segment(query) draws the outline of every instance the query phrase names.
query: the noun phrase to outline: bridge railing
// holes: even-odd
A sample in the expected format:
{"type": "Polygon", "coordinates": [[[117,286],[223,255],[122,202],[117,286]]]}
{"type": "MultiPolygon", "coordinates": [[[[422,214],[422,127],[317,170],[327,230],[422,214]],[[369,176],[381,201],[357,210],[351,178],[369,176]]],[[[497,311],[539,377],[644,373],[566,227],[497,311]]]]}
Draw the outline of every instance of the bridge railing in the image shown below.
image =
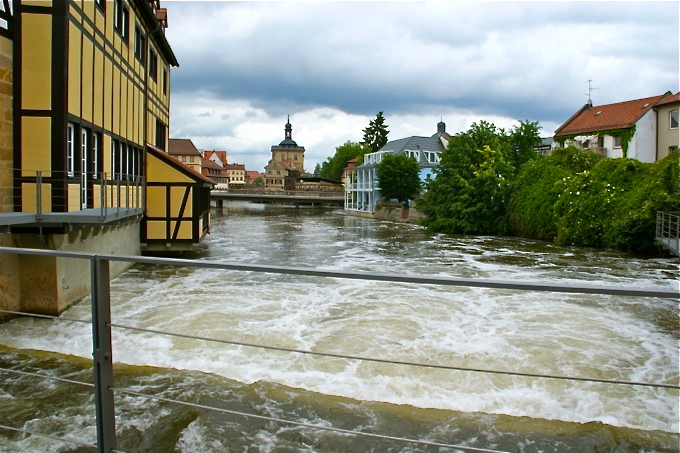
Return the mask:
{"type": "Polygon", "coordinates": [[[113,377],[112,328],[209,341],[218,343],[302,354],[398,365],[491,374],[498,374],[536,379],[595,382],[604,384],[649,387],[678,391],[680,385],[674,381],[670,384],[619,380],[591,377],[538,374],[514,370],[483,369],[441,364],[390,360],[382,358],[354,356],[321,351],[305,350],[203,337],[117,324],[111,318],[110,279],[110,262],[122,262],[223,270],[372,281],[407,283],[422,285],[441,285],[451,287],[468,287],[579,294],[608,295],[680,299],[677,291],[667,291],[656,288],[628,288],[588,285],[566,285],[538,282],[436,277],[383,273],[351,272],[304,268],[133,256],[101,255],[88,253],[5,247],[0,247],[0,257],[4,254],[46,256],[89,260],[91,276],[91,320],[74,319],[1,309],[0,314],[52,319],[56,321],[91,323],[94,385],[69,379],[2,368],[0,372],[94,387],[97,441],[63,438],[0,423],[0,429],[24,434],[41,436],[76,445],[95,447],[100,452],[116,452],[116,426],[114,393],[133,396],[236,415],[248,419],[268,420],[276,423],[398,442],[455,449],[459,451],[497,453],[498,450],[446,444],[425,440],[388,436],[377,433],[341,429],[326,425],[306,423],[235,411],[183,401],[168,399],[141,393],[132,389],[115,387],[113,377]]]}
{"type": "Polygon", "coordinates": [[[657,241],[676,255],[679,255],[680,243],[680,212],[659,211],[657,213],[656,230],[656,239],[657,241]]]}

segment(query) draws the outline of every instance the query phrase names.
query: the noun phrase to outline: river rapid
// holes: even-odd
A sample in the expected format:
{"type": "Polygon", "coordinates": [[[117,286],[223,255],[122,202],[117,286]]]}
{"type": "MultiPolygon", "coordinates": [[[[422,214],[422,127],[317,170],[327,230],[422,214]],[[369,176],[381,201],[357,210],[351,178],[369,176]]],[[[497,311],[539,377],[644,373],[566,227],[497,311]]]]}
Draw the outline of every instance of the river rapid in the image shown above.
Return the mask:
{"type": "MultiPolygon", "coordinates": [[[[115,392],[118,449],[122,451],[239,452],[385,452],[456,451],[452,449],[358,436],[236,415],[234,411],[309,424],[475,448],[516,452],[589,451],[608,452],[679,452],[679,393],[677,389],[524,377],[420,367],[305,355],[113,328],[114,387],[166,399],[151,399],[115,392]],[[181,400],[196,404],[189,408],[165,400],[181,400]],[[219,407],[226,411],[216,413],[201,406],[219,407]]],[[[677,300],[636,297],[578,295],[366,281],[138,264],[111,283],[113,324],[254,344],[397,361],[492,370],[678,385],[679,308],[677,300]]],[[[678,258],[642,258],[611,251],[556,246],[549,243],[511,238],[436,235],[418,226],[351,217],[340,211],[227,202],[223,210],[213,210],[212,231],[199,250],[185,257],[201,260],[363,272],[651,288],[677,291],[680,275],[678,258]]],[[[95,443],[92,388],[0,371],[0,424],[95,443]]],[[[90,324],[22,317],[0,325],[0,367],[92,383],[90,324]]],[[[91,451],[59,440],[0,430],[0,451],[91,451]]],[[[64,313],[61,318],[90,319],[90,301],[88,297],[64,313]]]]}

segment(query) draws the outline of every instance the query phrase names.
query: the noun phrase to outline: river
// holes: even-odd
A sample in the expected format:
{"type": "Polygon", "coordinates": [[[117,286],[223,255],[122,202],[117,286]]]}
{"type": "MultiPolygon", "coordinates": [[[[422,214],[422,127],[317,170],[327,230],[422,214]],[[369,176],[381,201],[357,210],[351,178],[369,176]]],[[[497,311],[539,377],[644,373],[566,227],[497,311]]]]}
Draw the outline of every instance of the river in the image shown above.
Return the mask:
{"type": "MultiPolygon", "coordinates": [[[[243,452],[383,452],[456,451],[448,448],[363,437],[235,415],[228,410],[342,429],[484,449],[518,452],[580,451],[585,452],[677,452],[679,439],[679,393],[677,389],[524,377],[389,364],[305,355],[113,328],[115,387],[162,398],[153,400],[116,391],[117,440],[120,451],[243,452]],[[188,408],[165,400],[181,400],[196,404],[188,408]],[[216,413],[201,406],[216,406],[226,411],[216,413]]],[[[111,283],[112,323],[237,342],[389,360],[492,370],[678,385],[678,300],[634,297],[577,295],[378,282],[137,264],[111,283]]],[[[198,251],[188,256],[195,259],[366,272],[653,288],[678,290],[678,259],[634,257],[618,252],[569,247],[522,239],[438,235],[414,225],[374,221],[345,215],[341,210],[304,209],[229,202],[222,211],[213,211],[212,231],[198,251]]],[[[4,372],[0,374],[0,424],[93,443],[95,438],[92,388],[4,372]]],[[[0,324],[0,367],[47,374],[76,381],[92,382],[90,324],[27,318],[0,324]]],[[[0,451],[90,451],[57,440],[0,431],[0,451]]],[[[88,297],[61,315],[66,318],[90,319],[88,297]]]]}

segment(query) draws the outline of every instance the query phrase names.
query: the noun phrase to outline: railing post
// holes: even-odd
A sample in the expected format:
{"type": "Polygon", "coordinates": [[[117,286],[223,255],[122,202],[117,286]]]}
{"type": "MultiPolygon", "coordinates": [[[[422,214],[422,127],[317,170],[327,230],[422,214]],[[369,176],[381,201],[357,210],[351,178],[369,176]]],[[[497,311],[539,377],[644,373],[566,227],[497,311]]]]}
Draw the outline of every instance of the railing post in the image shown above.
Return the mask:
{"type": "Polygon", "coordinates": [[[115,415],[113,393],[113,376],[111,330],[110,301],[110,262],[96,255],[91,258],[92,323],[93,335],[93,363],[95,386],[95,395],[97,438],[98,452],[109,452],[115,448],[115,415]]]}
{"type": "Polygon", "coordinates": [[[43,218],[42,211],[42,171],[36,171],[36,220],[40,222],[43,218]]]}
{"type": "Polygon", "coordinates": [[[100,210],[100,220],[104,220],[106,216],[106,205],[108,201],[107,196],[107,191],[106,176],[105,172],[100,172],[100,205],[101,203],[100,210]]]}

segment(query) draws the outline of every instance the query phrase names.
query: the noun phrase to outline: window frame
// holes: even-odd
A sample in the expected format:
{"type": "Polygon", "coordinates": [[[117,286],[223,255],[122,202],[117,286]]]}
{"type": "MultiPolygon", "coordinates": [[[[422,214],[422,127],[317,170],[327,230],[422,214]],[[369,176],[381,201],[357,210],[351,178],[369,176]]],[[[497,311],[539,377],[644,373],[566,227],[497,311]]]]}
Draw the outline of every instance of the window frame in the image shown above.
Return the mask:
{"type": "Polygon", "coordinates": [[[67,132],[66,155],[66,173],[68,177],[75,177],[75,150],[76,144],[75,142],[76,136],[75,132],[76,126],[74,123],[69,122],[67,125],[67,132]]]}
{"type": "Polygon", "coordinates": [[[122,0],[114,0],[114,30],[120,35],[124,42],[128,43],[129,37],[129,8],[127,4],[122,0]]]}
{"type": "Polygon", "coordinates": [[[154,49],[151,46],[149,49],[149,61],[148,72],[151,79],[157,82],[158,74],[158,55],[154,49]]]}
{"type": "Polygon", "coordinates": [[[135,25],[135,31],[134,52],[135,56],[142,66],[142,67],[146,67],[147,42],[147,38],[139,25],[135,25]]]}

